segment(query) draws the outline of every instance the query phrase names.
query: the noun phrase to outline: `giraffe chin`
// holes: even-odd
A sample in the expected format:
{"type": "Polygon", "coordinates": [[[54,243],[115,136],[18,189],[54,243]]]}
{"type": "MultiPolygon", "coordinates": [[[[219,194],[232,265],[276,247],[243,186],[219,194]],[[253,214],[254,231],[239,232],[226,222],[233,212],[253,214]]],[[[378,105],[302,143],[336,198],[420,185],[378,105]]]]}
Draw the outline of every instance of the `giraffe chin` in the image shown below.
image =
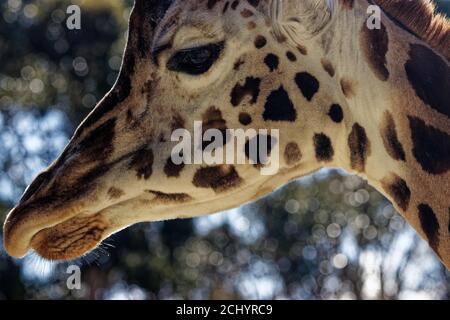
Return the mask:
{"type": "Polygon", "coordinates": [[[104,238],[105,232],[109,225],[102,213],[86,216],[77,216],[54,226],[40,231],[34,235],[31,241],[30,246],[34,251],[44,259],[53,260],[72,260],[80,257],[97,247],[104,238]]]}

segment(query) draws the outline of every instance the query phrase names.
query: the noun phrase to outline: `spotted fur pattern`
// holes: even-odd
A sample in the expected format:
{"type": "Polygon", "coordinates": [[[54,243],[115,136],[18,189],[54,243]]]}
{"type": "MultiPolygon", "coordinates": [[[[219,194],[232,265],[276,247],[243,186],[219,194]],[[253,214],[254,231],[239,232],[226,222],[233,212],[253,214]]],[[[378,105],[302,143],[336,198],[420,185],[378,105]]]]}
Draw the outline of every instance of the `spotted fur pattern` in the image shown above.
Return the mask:
{"type": "MultiPolygon", "coordinates": [[[[48,259],[68,259],[83,254],[109,235],[126,226],[137,222],[197,216],[237,206],[266,194],[290,180],[326,166],[340,167],[363,176],[389,198],[410,223],[429,243],[446,265],[450,267],[450,81],[448,21],[432,14],[428,1],[398,5],[399,1],[383,0],[283,0],[137,0],[130,19],[129,38],[120,75],[114,87],[80,126],[62,155],[30,185],[19,204],[10,213],[4,226],[5,248],[13,256],[23,256],[30,247],[48,259]],[[223,149],[230,143],[225,129],[280,129],[280,136],[275,142],[279,148],[281,168],[276,176],[262,176],[259,171],[265,159],[249,154],[250,141],[274,137],[261,134],[247,138],[237,153],[254,164],[177,164],[172,159],[173,142],[170,135],[179,128],[193,133],[194,121],[202,123],[204,131],[215,128],[223,134],[223,149]],[[194,76],[169,68],[169,60],[184,50],[198,47],[200,43],[210,45],[221,43],[223,48],[207,70],[194,76]],[[366,29],[366,7],[377,2],[384,10],[381,30],[366,29]],[[429,30],[417,18],[422,12],[428,21],[429,30]]],[[[208,145],[193,145],[191,151],[202,150],[208,145]]]]}

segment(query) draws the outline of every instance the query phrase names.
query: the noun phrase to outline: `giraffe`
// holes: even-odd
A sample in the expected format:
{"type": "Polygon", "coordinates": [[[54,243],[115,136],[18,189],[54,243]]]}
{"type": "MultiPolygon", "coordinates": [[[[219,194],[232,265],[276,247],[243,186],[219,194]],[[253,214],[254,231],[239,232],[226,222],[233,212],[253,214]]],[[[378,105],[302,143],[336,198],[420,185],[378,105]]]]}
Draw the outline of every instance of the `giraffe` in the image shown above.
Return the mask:
{"type": "Polygon", "coordinates": [[[32,182],[17,205],[8,215],[4,225],[4,247],[11,256],[22,257],[31,249],[46,259],[69,260],[86,254],[113,233],[138,222],[201,216],[235,207],[262,197],[291,180],[325,167],[338,167],[363,177],[388,198],[409,223],[429,244],[446,266],[450,268],[450,64],[450,29],[447,19],[434,13],[434,8],[429,0],[408,1],[394,0],[164,0],[136,0],[129,22],[129,36],[119,77],[114,86],[82,123],[58,159],[32,182]],[[261,164],[175,164],[170,155],[174,146],[170,132],[182,128],[192,132],[194,121],[201,121],[206,128],[279,129],[280,169],[275,176],[260,175],[261,164]],[[367,27],[368,9],[374,5],[381,6],[381,26],[375,30],[367,27]]]}

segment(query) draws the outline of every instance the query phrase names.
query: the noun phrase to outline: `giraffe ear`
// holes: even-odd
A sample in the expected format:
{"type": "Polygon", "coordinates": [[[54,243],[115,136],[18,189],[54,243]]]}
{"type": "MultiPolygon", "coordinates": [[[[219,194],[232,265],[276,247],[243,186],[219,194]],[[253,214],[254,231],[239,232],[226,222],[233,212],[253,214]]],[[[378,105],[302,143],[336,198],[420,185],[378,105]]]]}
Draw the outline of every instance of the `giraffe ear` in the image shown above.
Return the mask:
{"type": "Polygon", "coordinates": [[[269,11],[269,15],[273,23],[275,33],[278,35],[292,40],[310,38],[319,33],[328,23],[334,14],[337,3],[338,0],[304,0],[300,1],[296,0],[272,0],[268,9],[269,11]]]}

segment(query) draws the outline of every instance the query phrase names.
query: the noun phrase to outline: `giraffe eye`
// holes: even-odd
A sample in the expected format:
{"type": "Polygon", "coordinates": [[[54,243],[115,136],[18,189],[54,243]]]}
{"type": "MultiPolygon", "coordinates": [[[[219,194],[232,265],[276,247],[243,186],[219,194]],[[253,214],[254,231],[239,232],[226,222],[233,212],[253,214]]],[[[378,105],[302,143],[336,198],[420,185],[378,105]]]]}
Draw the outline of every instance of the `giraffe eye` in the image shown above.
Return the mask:
{"type": "Polygon", "coordinates": [[[167,68],[172,71],[175,71],[185,73],[192,75],[199,75],[204,73],[208,71],[216,60],[219,58],[220,54],[224,47],[224,42],[220,42],[218,43],[210,44],[202,46],[186,49],[181,50],[175,53],[169,60],[167,64],[167,68]]]}

